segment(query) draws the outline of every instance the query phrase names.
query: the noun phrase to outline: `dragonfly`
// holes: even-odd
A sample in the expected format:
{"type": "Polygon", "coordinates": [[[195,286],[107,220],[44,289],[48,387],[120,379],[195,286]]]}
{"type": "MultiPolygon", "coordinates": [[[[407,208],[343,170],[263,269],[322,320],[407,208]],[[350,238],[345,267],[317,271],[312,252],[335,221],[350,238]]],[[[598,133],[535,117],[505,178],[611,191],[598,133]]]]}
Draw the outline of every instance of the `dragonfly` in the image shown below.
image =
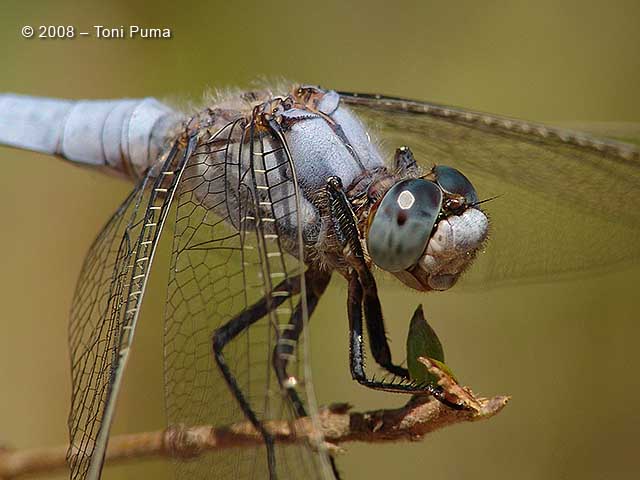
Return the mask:
{"type": "Polygon", "coordinates": [[[403,364],[392,360],[375,276],[388,272],[409,288],[423,292],[447,290],[460,282],[462,288],[568,277],[610,269],[636,261],[640,252],[640,155],[638,126],[630,124],[608,128],[605,137],[422,101],[378,95],[339,92],[306,85],[220,93],[201,111],[187,114],[151,98],[119,100],[67,100],[0,94],[0,144],[53,155],[127,178],[136,185],[96,238],[83,263],[72,306],[69,330],[73,399],[68,422],[71,440],[68,457],[72,479],[101,477],[112,419],[154,258],[169,255],[164,334],[165,403],[168,424],[225,425],[248,420],[263,437],[263,446],[210,454],[176,465],[179,478],[341,478],[336,462],[320,439],[281,446],[264,425],[271,419],[317,418],[318,409],[310,371],[308,325],[332,277],[342,277],[347,285],[349,369],[353,378],[364,387],[398,393],[432,395],[452,408],[461,408],[436,385],[412,383],[403,364]],[[389,375],[377,380],[365,371],[365,338],[374,361],[389,375]],[[167,236],[171,245],[163,250],[160,240],[167,236]]]}

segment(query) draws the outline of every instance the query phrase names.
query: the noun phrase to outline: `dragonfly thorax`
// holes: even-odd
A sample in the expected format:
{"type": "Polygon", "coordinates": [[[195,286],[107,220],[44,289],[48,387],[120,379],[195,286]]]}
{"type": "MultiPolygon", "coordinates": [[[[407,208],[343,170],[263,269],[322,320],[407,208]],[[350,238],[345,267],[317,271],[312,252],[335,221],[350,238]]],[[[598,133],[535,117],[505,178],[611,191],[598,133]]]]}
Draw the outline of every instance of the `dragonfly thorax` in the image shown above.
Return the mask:
{"type": "Polygon", "coordinates": [[[384,166],[383,157],[361,122],[348,108],[340,103],[340,96],[334,91],[323,91],[314,87],[300,87],[290,98],[294,101],[290,104],[285,103],[276,116],[282,127],[287,144],[295,163],[300,185],[306,195],[312,195],[324,187],[327,179],[333,176],[339,177],[345,187],[349,187],[357,178],[365,173],[384,166]]]}

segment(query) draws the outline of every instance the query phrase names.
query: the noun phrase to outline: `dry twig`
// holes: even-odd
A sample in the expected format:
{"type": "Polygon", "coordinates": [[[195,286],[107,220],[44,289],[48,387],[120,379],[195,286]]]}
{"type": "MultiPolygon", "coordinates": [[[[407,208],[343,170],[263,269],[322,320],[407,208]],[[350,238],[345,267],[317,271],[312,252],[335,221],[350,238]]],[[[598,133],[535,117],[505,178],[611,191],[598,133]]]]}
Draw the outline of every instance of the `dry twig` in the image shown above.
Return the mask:
{"type": "MultiPolygon", "coordinates": [[[[454,411],[431,397],[415,397],[403,408],[378,410],[366,412],[350,412],[347,404],[339,404],[322,410],[319,415],[320,432],[330,448],[348,442],[395,442],[405,440],[414,441],[435,430],[457,423],[487,419],[501,411],[510,397],[477,398],[467,389],[462,388],[448,375],[427,359],[419,359],[432,373],[440,378],[439,383],[451,397],[465,404],[467,409],[454,411]]],[[[262,437],[248,421],[224,427],[201,426],[191,427],[174,426],[160,431],[114,436],[110,441],[106,460],[107,464],[130,460],[148,458],[173,458],[186,460],[214,451],[258,445],[262,443],[262,437]]],[[[66,468],[66,446],[25,450],[0,450],[0,479],[7,480],[40,473],[52,473],[66,468]]],[[[311,419],[301,418],[292,423],[283,421],[271,421],[264,424],[280,444],[304,441],[314,434],[311,419]]]]}

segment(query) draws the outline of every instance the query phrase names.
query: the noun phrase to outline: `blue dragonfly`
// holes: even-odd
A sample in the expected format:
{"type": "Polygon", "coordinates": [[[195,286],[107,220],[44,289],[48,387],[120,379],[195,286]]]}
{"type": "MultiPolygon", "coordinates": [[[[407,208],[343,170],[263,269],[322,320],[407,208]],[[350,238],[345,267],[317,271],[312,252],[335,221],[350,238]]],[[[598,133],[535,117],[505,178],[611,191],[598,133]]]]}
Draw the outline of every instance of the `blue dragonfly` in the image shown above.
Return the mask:
{"type": "Polygon", "coordinates": [[[406,394],[430,394],[452,408],[464,408],[436,385],[414,383],[401,363],[392,361],[374,273],[386,270],[409,288],[423,292],[448,290],[459,282],[473,288],[505,282],[572,276],[637,260],[640,249],[640,149],[624,140],[638,138],[636,126],[612,129],[608,138],[432,103],[375,95],[347,93],[300,85],[220,95],[198,113],[183,113],[151,98],[137,100],[77,101],[0,94],[0,144],[43,152],[126,177],[137,185],[97,236],[85,259],[71,310],[70,337],[73,394],[69,418],[71,478],[100,478],[116,403],[153,261],[159,254],[171,256],[165,312],[165,402],[169,424],[227,425],[248,419],[262,436],[265,445],[207,456],[177,465],[181,478],[341,478],[335,461],[320,439],[281,446],[264,424],[273,419],[318,418],[309,362],[306,328],[332,277],[341,276],[348,285],[347,303],[349,366],[353,379],[368,388],[406,394]],[[365,371],[365,328],[372,358],[389,376],[377,380],[365,371]],[[170,253],[158,247],[163,232],[173,240],[170,253]]]}

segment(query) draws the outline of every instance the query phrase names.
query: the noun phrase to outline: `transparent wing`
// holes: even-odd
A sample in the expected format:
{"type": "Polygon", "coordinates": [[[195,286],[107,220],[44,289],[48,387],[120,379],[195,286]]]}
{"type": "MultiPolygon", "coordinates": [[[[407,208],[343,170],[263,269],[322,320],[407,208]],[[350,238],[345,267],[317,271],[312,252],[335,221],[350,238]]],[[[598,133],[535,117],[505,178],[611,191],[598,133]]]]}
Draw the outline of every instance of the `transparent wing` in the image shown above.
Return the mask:
{"type": "MultiPolygon", "coordinates": [[[[288,294],[276,289],[277,285],[294,281],[304,270],[301,237],[297,234],[300,217],[299,194],[291,160],[282,139],[273,133],[238,120],[218,129],[216,134],[203,133],[198,146],[185,170],[176,199],[174,244],[167,298],[165,333],[165,367],[166,407],[169,424],[224,426],[248,421],[215,364],[212,348],[212,333],[221,326],[248,316],[253,304],[260,301],[279,306],[244,330],[223,349],[225,359],[250,407],[260,420],[290,420],[294,418],[287,398],[281,391],[271,364],[275,343],[305,292],[303,283],[299,294],[288,294]]],[[[248,479],[269,478],[265,446],[236,448],[213,453],[195,460],[177,464],[179,477],[191,479],[218,478],[248,479]]],[[[310,445],[276,446],[278,479],[326,478],[327,462],[325,453],[317,453],[310,445]]],[[[302,386],[312,386],[305,370],[305,341],[298,342],[296,356],[290,359],[289,373],[295,375],[302,386]]],[[[313,395],[303,388],[300,392],[309,411],[315,412],[313,395]]]]}
{"type": "Polygon", "coordinates": [[[69,334],[72,374],[72,403],[69,417],[70,443],[68,458],[72,478],[99,478],[118,392],[153,256],[180,170],[189,151],[182,152],[177,142],[165,156],[164,162],[158,163],[139,184],[105,226],[92,246],[84,262],[72,306],[69,334]]]}
{"type": "MultiPolygon", "coordinates": [[[[536,280],[575,275],[602,269],[619,268],[620,264],[637,261],[640,253],[640,154],[637,146],[596,138],[589,135],[461,109],[414,101],[366,95],[344,94],[343,100],[362,116],[390,152],[400,145],[409,145],[422,167],[429,168],[434,164],[448,164],[461,170],[474,184],[481,198],[501,196],[483,206],[491,221],[490,238],[485,250],[464,278],[464,283],[485,286],[515,280],[536,280]]],[[[640,127],[627,124],[621,127],[596,125],[596,129],[626,141],[640,138],[640,127]]]]}

